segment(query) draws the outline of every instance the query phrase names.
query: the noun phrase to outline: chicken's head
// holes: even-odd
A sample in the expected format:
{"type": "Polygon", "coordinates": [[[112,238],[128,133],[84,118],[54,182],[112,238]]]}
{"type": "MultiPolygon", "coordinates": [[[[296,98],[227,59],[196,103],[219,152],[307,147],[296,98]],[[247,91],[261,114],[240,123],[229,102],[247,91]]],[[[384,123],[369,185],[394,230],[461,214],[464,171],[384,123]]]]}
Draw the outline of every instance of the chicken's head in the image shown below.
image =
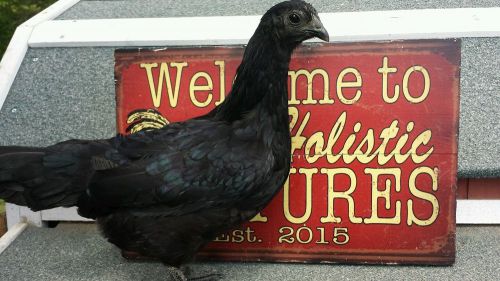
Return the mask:
{"type": "Polygon", "coordinates": [[[319,18],[317,12],[313,6],[301,0],[292,0],[279,3],[267,11],[265,15],[262,17],[261,24],[263,24],[267,27],[268,31],[273,33],[275,38],[281,42],[296,45],[300,44],[303,41],[311,38],[316,37],[325,41],[329,41],[329,35],[319,18]]]}

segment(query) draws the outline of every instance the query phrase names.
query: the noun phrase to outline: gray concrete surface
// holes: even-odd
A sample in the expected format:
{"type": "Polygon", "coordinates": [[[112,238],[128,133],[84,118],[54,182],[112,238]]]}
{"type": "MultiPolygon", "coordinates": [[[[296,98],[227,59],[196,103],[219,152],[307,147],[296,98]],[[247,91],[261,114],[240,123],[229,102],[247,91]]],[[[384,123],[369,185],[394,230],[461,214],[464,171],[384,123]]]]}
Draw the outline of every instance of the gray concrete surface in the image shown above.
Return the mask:
{"type": "Polygon", "coordinates": [[[490,177],[500,177],[500,131],[500,38],[487,38],[483,39],[463,39],[462,44],[460,98],[460,108],[458,169],[460,177],[467,178],[490,177]]]}
{"type": "MultiPolygon", "coordinates": [[[[193,16],[215,16],[238,15],[258,15],[262,14],[271,6],[282,1],[278,0],[258,0],[245,1],[223,0],[191,0],[187,1],[171,0],[117,0],[105,1],[87,0],[80,2],[57,18],[60,19],[82,19],[144,17],[170,17],[193,16]]],[[[319,12],[334,12],[413,9],[454,8],[481,7],[489,7],[500,6],[499,0],[416,0],[412,1],[390,0],[385,1],[363,0],[308,0],[306,1],[314,5],[319,12]]]]}
{"type": "Polygon", "coordinates": [[[0,113],[0,145],[12,144],[34,146],[45,146],[56,142],[74,138],[99,138],[110,137],[116,134],[115,114],[116,115],[114,80],[114,66],[113,49],[106,48],[40,48],[29,50],[18,73],[0,113]]]}
{"type": "MultiPolygon", "coordinates": [[[[171,280],[168,268],[159,263],[151,262],[131,262],[123,259],[118,249],[108,243],[100,236],[94,224],[88,223],[63,223],[53,229],[29,227],[0,257],[0,280],[33,281],[85,281],[127,281],[131,280],[164,281],[171,280]]],[[[226,263],[222,262],[204,263],[194,263],[191,267],[195,274],[216,270],[224,275],[223,280],[273,281],[334,280],[480,280],[490,281],[500,279],[500,226],[458,226],[457,231],[457,258],[454,266],[407,266],[339,265],[264,263],[226,263]]]]}

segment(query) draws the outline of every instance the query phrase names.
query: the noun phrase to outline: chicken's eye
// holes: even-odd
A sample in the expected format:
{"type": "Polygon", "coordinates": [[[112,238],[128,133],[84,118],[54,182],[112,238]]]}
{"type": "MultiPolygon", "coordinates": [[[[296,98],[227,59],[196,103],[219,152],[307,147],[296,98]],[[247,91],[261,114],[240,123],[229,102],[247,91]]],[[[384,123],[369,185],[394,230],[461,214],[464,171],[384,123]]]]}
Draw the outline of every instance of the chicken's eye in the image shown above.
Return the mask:
{"type": "Polygon", "coordinates": [[[288,17],[289,21],[293,24],[295,25],[300,23],[301,19],[299,15],[296,13],[291,13],[288,17]]]}

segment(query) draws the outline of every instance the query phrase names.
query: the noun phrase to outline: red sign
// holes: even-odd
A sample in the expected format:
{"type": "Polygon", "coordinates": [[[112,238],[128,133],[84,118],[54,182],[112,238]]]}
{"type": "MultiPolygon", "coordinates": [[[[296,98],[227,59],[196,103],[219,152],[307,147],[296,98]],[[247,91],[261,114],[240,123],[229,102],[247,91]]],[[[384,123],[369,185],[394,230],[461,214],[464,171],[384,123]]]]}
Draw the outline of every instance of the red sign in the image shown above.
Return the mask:
{"type": "MultiPolygon", "coordinates": [[[[452,40],[403,42],[305,45],[295,51],[290,65],[289,78],[289,109],[292,138],[292,166],[289,178],[283,189],[265,209],[249,223],[216,238],[198,257],[214,259],[255,261],[348,262],[451,264],[455,257],[455,200],[457,157],[457,128],[459,81],[460,42],[452,40]]],[[[122,50],[115,53],[116,64],[117,118],[119,132],[124,134],[148,128],[158,127],[206,113],[223,101],[230,87],[244,47],[197,47],[193,48],[169,48],[158,50],[122,50]]]]}

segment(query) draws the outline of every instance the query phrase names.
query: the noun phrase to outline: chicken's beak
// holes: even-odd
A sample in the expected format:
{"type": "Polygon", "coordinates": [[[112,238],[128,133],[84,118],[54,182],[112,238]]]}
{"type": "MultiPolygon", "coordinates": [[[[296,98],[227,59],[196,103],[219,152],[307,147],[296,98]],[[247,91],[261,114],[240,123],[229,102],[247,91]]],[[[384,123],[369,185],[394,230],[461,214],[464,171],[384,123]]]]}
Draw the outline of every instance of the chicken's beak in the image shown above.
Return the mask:
{"type": "Polygon", "coordinates": [[[323,25],[318,16],[314,16],[310,23],[310,29],[309,29],[314,35],[316,37],[327,42],[329,41],[329,36],[328,32],[323,25]]]}

